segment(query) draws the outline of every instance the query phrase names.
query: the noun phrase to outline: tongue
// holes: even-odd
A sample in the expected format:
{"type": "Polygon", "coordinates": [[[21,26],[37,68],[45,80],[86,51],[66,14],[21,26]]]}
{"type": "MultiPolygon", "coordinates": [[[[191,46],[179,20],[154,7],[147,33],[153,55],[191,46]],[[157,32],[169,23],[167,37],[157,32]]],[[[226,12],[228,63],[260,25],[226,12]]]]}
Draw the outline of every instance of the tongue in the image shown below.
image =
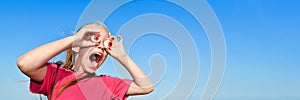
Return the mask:
{"type": "Polygon", "coordinates": [[[96,61],[97,58],[95,54],[93,54],[88,58],[92,61],[96,61]]]}
{"type": "Polygon", "coordinates": [[[101,55],[96,54],[92,54],[89,58],[92,62],[93,61],[99,62],[101,58],[101,55]]]}
{"type": "Polygon", "coordinates": [[[100,62],[101,57],[100,56],[102,55],[92,54],[89,58],[91,61],[92,66],[97,67],[99,60],[100,62]]]}

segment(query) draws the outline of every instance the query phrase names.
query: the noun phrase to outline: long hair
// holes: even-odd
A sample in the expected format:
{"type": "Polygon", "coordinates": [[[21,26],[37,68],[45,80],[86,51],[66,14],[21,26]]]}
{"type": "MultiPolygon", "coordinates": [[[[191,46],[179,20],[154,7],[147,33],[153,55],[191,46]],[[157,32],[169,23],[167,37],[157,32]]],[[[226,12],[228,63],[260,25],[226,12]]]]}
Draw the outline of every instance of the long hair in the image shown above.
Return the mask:
{"type": "MultiPolygon", "coordinates": [[[[66,57],[64,66],[63,66],[65,69],[74,70],[75,57],[75,53],[72,49],[71,47],[70,49],[66,50],[66,57]]],[[[86,75],[78,78],[74,77],[73,80],[72,78],[70,82],[63,84],[62,83],[62,88],[59,89],[55,98],[59,97],[63,92],[64,90],[73,85],[74,85],[81,80],[82,80],[88,77],[92,77],[94,75],[88,74],[86,75]]],[[[94,24],[99,25],[100,25],[106,29],[108,31],[107,27],[104,24],[100,23],[88,23],[90,24],[86,24],[79,28],[74,34],[75,34],[79,31],[84,27],[88,25],[94,24]]]]}
{"type": "MultiPolygon", "coordinates": [[[[64,68],[68,69],[73,70],[73,67],[75,59],[75,52],[71,49],[73,48],[71,48],[67,50],[66,57],[65,61],[64,68]]],[[[74,34],[75,34],[79,31],[84,27],[88,25],[90,25],[94,24],[99,25],[103,27],[104,27],[104,29],[108,31],[108,28],[102,23],[89,23],[87,24],[86,24],[79,28],[74,34]]]]}
{"type": "Polygon", "coordinates": [[[74,60],[73,61],[74,57],[74,55],[73,57],[74,53],[73,51],[71,48],[66,51],[66,56],[65,63],[63,67],[67,69],[70,69],[71,70],[74,64],[73,62],[74,60]]]}

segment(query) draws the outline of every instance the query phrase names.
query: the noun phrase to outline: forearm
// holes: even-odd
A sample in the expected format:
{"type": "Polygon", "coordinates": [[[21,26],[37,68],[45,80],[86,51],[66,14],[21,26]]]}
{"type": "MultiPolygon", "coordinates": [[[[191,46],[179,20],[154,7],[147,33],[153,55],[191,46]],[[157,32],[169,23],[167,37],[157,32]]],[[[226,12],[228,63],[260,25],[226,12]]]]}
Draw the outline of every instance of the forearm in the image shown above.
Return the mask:
{"type": "Polygon", "coordinates": [[[153,85],[150,80],[147,76],[136,64],[128,55],[127,55],[123,57],[119,59],[118,59],[120,63],[124,66],[131,75],[133,79],[133,82],[140,88],[144,89],[148,89],[153,90],[153,85]]]}
{"type": "Polygon", "coordinates": [[[52,42],[41,46],[30,51],[23,55],[18,59],[17,63],[20,69],[24,72],[30,71],[38,68],[41,67],[46,64],[49,60],[63,51],[67,49],[72,47],[73,36],[68,37],[64,38],[63,39],[52,42]]]}

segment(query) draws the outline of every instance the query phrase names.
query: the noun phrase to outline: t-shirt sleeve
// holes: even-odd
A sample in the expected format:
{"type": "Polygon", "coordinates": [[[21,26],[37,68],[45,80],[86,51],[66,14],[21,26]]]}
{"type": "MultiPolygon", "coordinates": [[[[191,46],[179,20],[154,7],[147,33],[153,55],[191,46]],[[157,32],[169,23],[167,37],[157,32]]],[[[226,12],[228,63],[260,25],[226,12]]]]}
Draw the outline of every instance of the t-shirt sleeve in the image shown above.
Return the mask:
{"type": "Polygon", "coordinates": [[[40,83],[33,81],[35,80],[30,79],[30,87],[29,87],[31,92],[33,93],[37,93],[46,95],[46,96],[50,93],[51,87],[51,86],[53,83],[53,81],[56,69],[56,64],[49,63],[45,64],[47,65],[47,69],[46,74],[43,80],[44,81],[40,83]]]}
{"type": "Polygon", "coordinates": [[[126,79],[121,79],[114,77],[103,75],[101,77],[107,88],[112,92],[114,96],[123,100],[123,99],[127,99],[129,97],[126,95],[126,91],[127,92],[129,88],[131,83],[132,83],[132,80],[126,79]]]}

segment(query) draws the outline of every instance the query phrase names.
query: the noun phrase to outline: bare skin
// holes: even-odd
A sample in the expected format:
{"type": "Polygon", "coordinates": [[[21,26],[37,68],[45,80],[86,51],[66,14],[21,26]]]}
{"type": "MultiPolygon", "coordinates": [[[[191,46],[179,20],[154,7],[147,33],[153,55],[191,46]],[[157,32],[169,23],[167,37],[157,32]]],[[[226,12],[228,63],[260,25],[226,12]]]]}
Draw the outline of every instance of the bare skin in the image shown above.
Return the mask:
{"type": "Polygon", "coordinates": [[[147,94],[153,91],[153,85],[149,79],[146,75],[135,63],[127,54],[124,49],[123,44],[123,40],[122,36],[118,36],[120,39],[120,41],[117,41],[116,37],[110,35],[107,29],[100,25],[96,24],[91,24],[85,26],[77,32],[74,36],[70,36],[47,44],[43,45],[32,50],[23,55],[17,60],[17,64],[19,68],[22,72],[33,80],[38,82],[42,82],[44,78],[47,71],[47,67],[45,64],[52,58],[62,52],[68,49],[72,48],[73,51],[76,52],[75,57],[75,61],[74,68],[75,72],[79,74],[86,73],[93,73],[101,66],[108,55],[112,56],[115,59],[121,63],[127,70],[131,75],[134,81],[131,83],[126,95],[132,95],[147,94]],[[90,40],[90,35],[100,35],[101,42],[94,42],[90,40]],[[105,48],[103,42],[106,38],[112,41],[112,46],[109,48],[105,48]],[[100,55],[98,58],[97,62],[89,60],[89,58],[92,54],[96,54],[100,55]]]}

